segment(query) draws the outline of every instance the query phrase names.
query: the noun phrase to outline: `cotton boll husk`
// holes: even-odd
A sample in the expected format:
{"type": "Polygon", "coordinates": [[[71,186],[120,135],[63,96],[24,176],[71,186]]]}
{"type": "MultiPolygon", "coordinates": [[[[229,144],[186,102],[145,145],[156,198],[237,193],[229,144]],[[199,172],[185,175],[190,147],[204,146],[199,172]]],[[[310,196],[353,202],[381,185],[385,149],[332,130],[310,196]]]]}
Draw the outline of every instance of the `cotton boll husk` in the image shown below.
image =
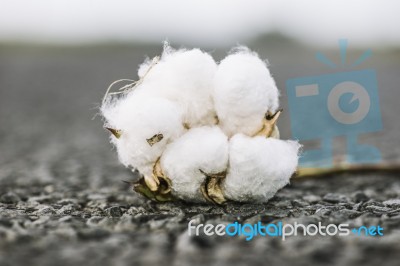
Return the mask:
{"type": "Polygon", "coordinates": [[[205,173],[212,174],[218,173],[226,171],[228,162],[228,140],[225,134],[217,126],[209,127],[192,128],[177,140],[168,145],[161,158],[161,167],[164,173],[172,181],[172,194],[186,201],[201,202],[205,201],[201,193],[200,188],[201,184],[205,181],[205,176],[201,171],[205,173]]]}
{"type": "Polygon", "coordinates": [[[116,129],[121,130],[121,135],[119,139],[111,135],[111,142],[116,145],[119,159],[125,166],[129,166],[138,170],[145,176],[151,175],[153,166],[156,161],[161,155],[168,143],[169,143],[181,136],[185,131],[182,124],[182,112],[178,105],[166,99],[158,98],[139,97],[134,93],[130,93],[124,98],[114,102],[109,102],[103,105],[101,109],[103,115],[106,121],[106,126],[116,129]],[[164,139],[150,147],[147,140],[157,134],[162,134],[164,139]]]}
{"type": "Polygon", "coordinates": [[[143,82],[136,89],[138,94],[154,97],[162,97],[178,103],[183,108],[184,123],[191,127],[206,125],[213,125],[216,121],[212,97],[213,83],[214,78],[217,67],[216,63],[210,55],[198,49],[186,50],[173,50],[170,46],[165,46],[163,54],[157,65],[152,65],[149,60],[145,61],[139,68],[138,75],[144,77],[143,82]]]}
{"type": "Polygon", "coordinates": [[[226,178],[222,184],[222,190],[226,198],[236,201],[245,202],[265,202],[272,197],[280,189],[289,183],[290,178],[295,171],[298,163],[298,153],[300,146],[297,141],[285,141],[272,138],[256,137],[252,138],[242,134],[237,134],[230,139],[229,154],[229,163],[228,172],[226,178]]]}
{"type": "Polygon", "coordinates": [[[274,113],[278,107],[278,103],[279,93],[274,80],[271,75],[266,63],[261,60],[256,53],[250,51],[246,48],[240,47],[232,54],[223,59],[219,65],[215,76],[215,80],[213,96],[215,103],[215,107],[221,128],[229,137],[237,133],[242,133],[251,136],[258,132],[262,127],[262,122],[267,111],[274,113]]]}

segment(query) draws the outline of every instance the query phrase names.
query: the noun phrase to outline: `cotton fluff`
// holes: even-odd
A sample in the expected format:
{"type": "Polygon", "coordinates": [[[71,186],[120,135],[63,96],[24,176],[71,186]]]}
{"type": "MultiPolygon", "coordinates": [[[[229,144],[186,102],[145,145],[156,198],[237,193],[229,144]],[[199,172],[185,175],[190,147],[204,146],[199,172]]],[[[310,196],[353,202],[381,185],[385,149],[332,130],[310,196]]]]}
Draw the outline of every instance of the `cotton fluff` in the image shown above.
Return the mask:
{"type": "Polygon", "coordinates": [[[183,111],[183,122],[189,127],[208,125],[212,125],[216,123],[216,117],[212,97],[213,83],[217,65],[210,55],[198,49],[186,50],[174,50],[166,44],[163,53],[158,63],[154,65],[148,60],[143,63],[139,68],[138,75],[144,79],[137,88],[137,93],[149,97],[159,97],[168,99],[180,105],[183,111]]]}
{"type": "Polygon", "coordinates": [[[206,179],[204,173],[213,174],[226,171],[228,162],[228,140],[225,134],[217,127],[211,127],[205,126],[191,129],[181,137],[172,143],[168,145],[161,158],[161,166],[165,175],[172,181],[172,194],[186,201],[201,202],[205,202],[200,190],[201,185],[206,179]]]}
{"type": "Polygon", "coordinates": [[[271,138],[257,137],[249,137],[242,134],[238,134],[230,139],[229,152],[229,163],[228,172],[226,177],[222,184],[222,189],[226,198],[231,200],[243,202],[265,202],[272,197],[280,189],[289,183],[289,179],[296,169],[298,162],[298,152],[300,145],[295,141],[285,141],[271,138]]]}
{"type": "Polygon", "coordinates": [[[266,63],[261,60],[256,53],[252,52],[246,48],[240,47],[233,54],[229,55],[220,62],[215,77],[215,81],[213,95],[215,106],[221,129],[230,137],[237,133],[242,133],[251,136],[258,132],[263,126],[262,121],[268,110],[273,113],[277,110],[279,93],[274,80],[271,75],[266,63]]]}
{"type": "Polygon", "coordinates": [[[184,129],[182,123],[182,112],[178,105],[171,101],[160,98],[155,98],[141,97],[132,92],[125,97],[117,101],[107,103],[103,105],[101,111],[106,120],[106,125],[110,127],[121,131],[121,135],[119,139],[111,135],[111,141],[116,147],[118,152],[119,160],[126,166],[132,167],[138,170],[145,176],[151,176],[153,166],[156,161],[161,155],[168,143],[173,141],[184,133],[184,129]],[[163,134],[162,140],[151,146],[146,140],[157,134],[163,134]]]}

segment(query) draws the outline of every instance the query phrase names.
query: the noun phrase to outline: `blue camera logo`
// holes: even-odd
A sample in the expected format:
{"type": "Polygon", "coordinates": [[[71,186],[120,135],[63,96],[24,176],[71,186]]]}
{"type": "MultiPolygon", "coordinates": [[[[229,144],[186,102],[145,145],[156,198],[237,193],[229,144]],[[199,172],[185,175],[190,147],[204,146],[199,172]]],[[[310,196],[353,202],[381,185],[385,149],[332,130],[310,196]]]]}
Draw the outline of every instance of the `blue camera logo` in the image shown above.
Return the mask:
{"type": "MultiPolygon", "coordinates": [[[[367,145],[361,145],[357,143],[358,135],[362,133],[375,132],[382,129],[376,74],[374,70],[365,70],[342,72],[323,75],[303,77],[287,80],[286,84],[291,122],[291,128],[293,137],[299,140],[321,140],[320,148],[315,150],[306,150],[300,160],[301,166],[328,166],[332,164],[332,140],[338,136],[346,136],[347,142],[347,161],[351,163],[374,163],[381,159],[380,152],[377,148],[367,145]]],[[[342,63],[345,62],[347,41],[342,39],[339,43],[341,50],[342,63]]],[[[316,59],[331,67],[337,66],[321,54],[317,52],[316,59]]],[[[367,51],[352,65],[357,65],[370,56],[371,52],[367,51]]]]}

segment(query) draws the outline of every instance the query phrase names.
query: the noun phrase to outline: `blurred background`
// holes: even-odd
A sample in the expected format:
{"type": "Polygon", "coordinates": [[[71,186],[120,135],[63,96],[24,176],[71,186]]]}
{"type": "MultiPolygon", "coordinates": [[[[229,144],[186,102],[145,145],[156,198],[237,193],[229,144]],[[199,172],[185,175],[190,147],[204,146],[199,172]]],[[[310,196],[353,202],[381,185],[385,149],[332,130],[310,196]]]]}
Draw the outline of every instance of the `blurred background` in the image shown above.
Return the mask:
{"type": "MultiPolygon", "coordinates": [[[[101,177],[104,165],[109,164],[119,168],[115,152],[108,143],[108,134],[103,130],[100,117],[96,117],[98,107],[106,88],[112,81],[123,78],[137,79],[137,67],[147,56],[152,57],[162,53],[162,41],[167,40],[175,47],[199,47],[211,53],[216,60],[221,60],[231,48],[239,44],[248,46],[270,62],[270,68],[281,91],[281,104],[284,109],[288,109],[285,85],[287,79],[351,70],[376,69],[384,131],[360,135],[360,142],[375,145],[380,149],[385,160],[398,160],[400,153],[398,146],[400,123],[397,118],[400,108],[398,103],[400,74],[400,32],[397,26],[400,22],[398,1],[340,1],[328,2],[315,0],[297,1],[253,1],[231,0],[215,1],[211,0],[195,1],[174,0],[170,1],[102,1],[40,0],[36,1],[0,0],[0,122],[0,180],[15,180],[15,175],[22,182],[34,179],[52,180],[54,172],[73,171],[77,160],[84,169],[92,187],[113,179],[101,177]],[[348,39],[347,60],[349,64],[333,70],[315,59],[315,52],[323,52],[332,62],[340,63],[338,39],[348,39]],[[373,56],[356,67],[349,67],[366,49],[371,49],[373,56]]],[[[285,112],[279,123],[283,138],[291,138],[289,112],[285,112]]],[[[334,140],[335,156],[345,153],[344,138],[339,137],[334,140]]],[[[306,144],[317,147],[319,142],[306,144]]]]}
{"type": "MultiPolygon", "coordinates": [[[[193,259],[213,265],[237,264],[252,260],[260,264],[266,261],[306,265],[313,263],[337,265],[375,265],[384,261],[397,266],[399,230],[398,199],[385,204],[386,200],[400,197],[400,188],[397,177],[364,176],[296,182],[284,189],[267,205],[229,205],[225,207],[147,203],[119,180],[132,180],[132,173],[118,162],[116,152],[108,141],[109,133],[104,131],[98,108],[110,82],[124,78],[137,79],[137,67],[145,58],[160,55],[163,41],[168,40],[173,47],[200,48],[208,52],[218,61],[224,58],[231,48],[239,44],[247,46],[269,61],[271,71],[281,92],[281,107],[289,109],[285,81],[294,78],[373,68],[376,72],[383,131],[360,134],[358,142],[373,145],[379,149],[385,162],[399,162],[400,100],[400,2],[395,0],[339,0],[331,1],[309,0],[172,0],[168,1],[102,0],[0,0],[0,265],[99,265],[112,261],[116,265],[131,265],[136,261],[172,264],[175,258],[187,258],[185,266],[193,259]],[[243,239],[189,238],[186,232],[187,220],[192,219],[226,222],[232,219],[269,222],[278,219],[308,223],[349,221],[358,225],[383,223],[391,234],[380,239],[350,238],[294,238],[282,244],[279,240],[260,238],[248,244],[243,239]],[[347,65],[340,65],[339,39],[348,39],[347,65]],[[335,70],[316,60],[315,53],[320,52],[339,66],[335,70]],[[369,48],[373,55],[358,66],[350,66],[369,48]]],[[[279,122],[282,138],[292,138],[289,112],[285,110],[279,122]]],[[[345,137],[336,137],[333,143],[335,157],[346,154],[345,137]]],[[[318,147],[318,140],[305,143],[307,147],[318,147]]]]}

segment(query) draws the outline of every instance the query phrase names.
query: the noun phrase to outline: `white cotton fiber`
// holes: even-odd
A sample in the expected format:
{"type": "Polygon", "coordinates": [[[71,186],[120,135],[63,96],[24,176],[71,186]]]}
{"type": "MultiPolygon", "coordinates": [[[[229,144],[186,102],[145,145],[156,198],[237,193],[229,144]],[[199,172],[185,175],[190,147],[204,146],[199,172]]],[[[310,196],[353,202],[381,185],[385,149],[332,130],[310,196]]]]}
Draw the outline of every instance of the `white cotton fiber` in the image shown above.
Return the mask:
{"type": "Polygon", "coordinates": [[[218,127],[201,127],[191,129],[177,140],[168,145],[161,158],[161,166],[165,174],[172,182],[172,194],[184,200],[196,202],[205,202],[200,190],[201,185],[205,180],[205,175],[201,172],[212,174],[218,173],[226,171],[228,162],[228,139],[218,127]]]}
{"type": "Polygon", "coordinates": [[[272,197],[280,189],[289,183],[289,179],[295,171],[298,163],[298,153],[300,146],[296,141],[285,141],[271,138],[257,137],[249,137],[242,134],[238,134],[230,139],[229,154],[229,163],[228,172],[226,178],[222,184],[222,189],[226,198],[231,200],[243,202],[265,202],[272,197]]]}
{"type": "Polygon", "coordinates": [[[186,50],[174,50],[168,46],[166,46],[159,62],[153,66],[149,60],[145,61],[139,68],[138,74],[141,78],[146,74],[141,84],[136,89],[138,94],[146,95],[148,97],[161,97],[175,102],[180,105],[183,111],[183,117],[184,123],[190,127],[216,124],[215,113],[212,98],[213,82],[217,66],[212,57],[208,54],[198,49],[186,50]],[[148,70],[152,65],[152,69],[148,70]]]}
{"type": "Polygon", "coordinates": [[[182,125],[182,112],[177,104],[165,99],[157,98],[138,97],[135,93],[130,93],[125,97],[115,102],[104,104],[101,109],[102,113],[106,120],[106,126],[116,129],[121,130],[121,137],[117,139],[115,136],[111,135],[111,140],[117,148],[119,159],[125,166],[130,166],[139,170],[143,175],[147,176],[151,175],[154,162],[161,156],[167,144],[180,136],[184,133],[184,129],[182,125]],[[157,134],[162,134],[163,137],[161,141],[151,146],[146,140],[157,134]]]}
{"type": "Polygon", "coordinates": [[[279,93],[275,83],[266,64],[255,53],[250,51],[246,48],[241,47],[234,53],[222,60],[218,67],[215,78],[213,98],[214,98],[216,112],[222,129],[229,137],[237,133],[242,133],[251,136],[258,132],[262,127],[262,122],[267,111],[273,113],[277,110],[279,93]]]}
{"type": "MultiPolygon", "coordinates": [[[[205,183],[207,174],[211,176],[227,172],[226,176],[215,191],[210,189],[203,192],[222,193],[227,200],[246,202],[266,202],[280,189],[288,183],[297,166],[300,145],[294,141],[286,141],[254,135],[262,129],[265,115],[275,113],[278,108],[278,90],[265,62],[246,48],[239,48],[233,53],[227,56],[218,66],[210,55],[198,49],[187,50],[183,49],[176,50],[165,44],[163,53],[158,62],[147,60],[138,69],[139,80],[133,88],[123,91],[118,99],[106,99],[100,109],[105,120],[105,126],[112,129],[111,142],[116,146],[119,158],[124,165],[139,170],[146,178],[146,184],[155,194],[166,192],[157,188],[157,184],[152,178],[154,166],[159,158],[161,163],[155,168],[171,181],[171,193],[173,197],[192,202],[205,202],[201,188],[205,183]]],[[[279,137],[277,129],[273,132],[272,137],[279,137]]]]}

